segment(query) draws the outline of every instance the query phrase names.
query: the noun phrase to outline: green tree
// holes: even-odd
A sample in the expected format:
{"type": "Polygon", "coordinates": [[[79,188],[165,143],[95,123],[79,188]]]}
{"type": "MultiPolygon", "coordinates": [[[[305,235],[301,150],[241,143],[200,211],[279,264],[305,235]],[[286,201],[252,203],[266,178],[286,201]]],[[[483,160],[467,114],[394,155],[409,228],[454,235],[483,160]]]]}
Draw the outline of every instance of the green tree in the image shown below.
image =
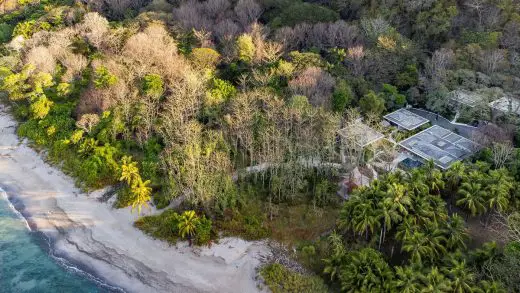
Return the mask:
{"type": "Polygon", "coordinates": [[[378,293],[389,292],[393,283],[393,273],[389,266],[383,258],[382,254],[371,248],[364,248],[360,250],[351,252],[343,266],[342,266],[339,278],[341,285],[342,291],[351,293],[358,292],[371,292],[378,293]]]}
{"type": "Polygon", "coordinates": [[[251,63],[253,60],[255,56],[255,51],[256,49],[254,44],[253,39],[250,35],[246,34],[243,34],[237,38],[236,45],[238,55],[238,59],[246,63],[251,63]]]}
{"type": "Polygon", "coordinates": [[[452,287],[452,283],[438,268],[434,266],[430,270],[425,277],[425,288],[421,289],[421,293],[449,293],[453,292],[452,287]]]}
{"type": "Polygon", "coordinates": [[[466,242],[469,238],[469,236],[465,224],[464,220],[459,215],[455,213],[449,219],[446,223],[444,229],[447,236],[447,248],[454,250],[460,248],[466,248],[466,242]]]}
{"type": "Polygon", "coordinates": [[[444,269],[446,276],[451,279],[452,283],[453,292],[459,293],[470,292],[474,292],[474,287],[475,275],[467,268],[465,260],[459,260],[456,258],[452,258],[449,262],[449,267],[444,269]]]}
{"type": "Polygon", "coordinates": [[[381,93],[382,96],[385,101],[385,105],[386,109],[396,109],[401,108],[405,105],[406,101],[406,96],[403,95],[399,93],[397,87],[394,86],[389,84],[383,84],[383,89],[381,93]]]}
{"type": "Polygon", "coordinates": [[[487,195],[481,184],[477,182],[463,182],[458,192],[460,198],[456,202],[457,205],[465,208],[470,211],[471,215],[475,216],[486,212],[486,208],[485,199],[487,195]]]}
{"type": "Polygon", "coordinates": [[[395,267],[395,277],[393,286],[397,292],[408,293],[419,293],[424,286],[422,281],[425,277],[422,273],[420,267],[416,265],[415,266],[411,265],[413,266],[408,266],[404,267],[398,266],[395,267]]]}
{"type": "Polygon", "coordinates": [[[108,88],[116,83],[117,83],[118,79],[116,76],[111,73],[110,72],[105,66],[99,66],[95,71],[94,78],[93,82],[94,82],[95,87],[99,89],[108,88]]]}
{"type": "Polygon", "coordinates": [[[368,93],[362,97],[359,101],[359,105],[360,109],[363,114],[368,114],[372,113],[373,114],[378,115],[382,114],[385,109],[385,101],[381,96],[377,94],[373,91],[369,91],[369,93],[368,93]]]}
{"type": "Polygon", "coordinates": [[[353,102],[351,101],[355,98],[354,97],[352,90],[345,80],[340,80],[337,84],[332,97],[332,107],[334,111],[339,113],[343,113],[347,106],[353,102]]]}
{"type": "Polygon", "coordinates": [[[148,74],[144,76],[142,85],[142,89],[144,94],[150,97],[157,98],[161,97],[164,92],[164,81],[163,81],[161,76],[157,74],[148,74]]]}

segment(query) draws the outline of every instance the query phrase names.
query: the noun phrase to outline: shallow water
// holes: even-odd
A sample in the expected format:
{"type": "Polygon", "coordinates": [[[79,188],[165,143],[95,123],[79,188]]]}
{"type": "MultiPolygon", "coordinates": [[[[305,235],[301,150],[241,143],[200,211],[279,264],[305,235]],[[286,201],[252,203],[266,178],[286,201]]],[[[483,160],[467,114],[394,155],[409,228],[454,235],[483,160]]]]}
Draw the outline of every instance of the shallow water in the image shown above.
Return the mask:
{"type": "Polygon", "coordinates": [[[92,276],[74,267],[65,260],[53,256],[49,251],[46,239],[38,233],[30,231],[29,227],[21,215],[15,211],[5,197],[5,193],[0,189],[0,292],[11,293],[26,292],[49,293],[62,292],[87,293],[122,292],[101,283],[92,276]]]}

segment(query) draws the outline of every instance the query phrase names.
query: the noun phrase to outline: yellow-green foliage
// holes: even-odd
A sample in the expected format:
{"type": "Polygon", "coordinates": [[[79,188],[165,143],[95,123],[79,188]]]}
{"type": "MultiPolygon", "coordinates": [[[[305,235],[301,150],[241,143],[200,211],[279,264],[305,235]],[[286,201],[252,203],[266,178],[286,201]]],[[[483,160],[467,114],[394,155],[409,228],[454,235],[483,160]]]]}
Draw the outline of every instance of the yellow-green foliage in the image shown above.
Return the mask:
{"type": "Polygon", "coordinates": [[[255,46],[253,40],[251,36],[246,34],[242,34],[244,35],[239,36],[236,42],[237,51],[239,60],[240,60],[246,63],[250,63],[253,59],[255,54],[255,46]]]}
{"type": "Polygon", "coordinates": [[[31,104],[30,107],[30,111],[32,115],[32,117],[37,119],[41,119],[45,118],[48,114],[53,104],[53,102],[48,99],[45,95],[41,95],[40,97],[36,99],[36,101],[31,104]]]}
{"type": "Polygon", "coordinates": [[[211,69],[215,67],[218,63],[220,59],[220,54],[216,51],[210,48],[194,48],[191,53],[190,58],[190,59],[194,65],[198,68],[203,69],[211,69]]]}
{"type": "Polygon", "coordinates": [[[150,180],[143,181],[139,173],[139,170],[136,162],[133,162],[131,157],[126,156],[122,158],[121,174],[120,181],[125,181],[130,188],[130,192],[132,197],[129,203],[132,207],[132,212],[136,207],[139,215],[140,215],[142,207],[144,206],[148,207],[148,203],[151,199],[152,188],[148,186],[151,184],[150,180]]]}

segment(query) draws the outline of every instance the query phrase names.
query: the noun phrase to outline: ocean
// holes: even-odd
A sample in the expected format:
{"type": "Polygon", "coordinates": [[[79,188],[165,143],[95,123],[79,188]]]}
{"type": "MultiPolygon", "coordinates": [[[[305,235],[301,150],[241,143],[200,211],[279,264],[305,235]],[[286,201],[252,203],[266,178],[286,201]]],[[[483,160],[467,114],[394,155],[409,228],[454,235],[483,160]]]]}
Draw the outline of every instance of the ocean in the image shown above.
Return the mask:
{"type": "Polygon", "coordinates": [[[31,231],[25,219],[11,205],[4,192],[0,188],[0,293],[8,293],[31,292],[38,293],[65,293],[69,292],[80,293],[125,292],[105,284],[93,276],[77,268],[66,260],[53,255],[46,238],[40,233],[31,231]]]}

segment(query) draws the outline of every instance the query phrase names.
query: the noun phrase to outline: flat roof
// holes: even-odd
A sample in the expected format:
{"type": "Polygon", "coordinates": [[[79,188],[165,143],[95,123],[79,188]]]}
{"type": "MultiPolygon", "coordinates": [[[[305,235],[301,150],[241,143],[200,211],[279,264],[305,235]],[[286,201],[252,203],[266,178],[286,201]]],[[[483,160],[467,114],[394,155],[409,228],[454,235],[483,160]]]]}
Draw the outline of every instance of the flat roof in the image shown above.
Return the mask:
{"type": "Polygon", "coordinates": [[[433,160],[436,165],[443,169],[449,168],[452,164],[469,156],[479,149],[479,145],[476,143],[440,126],[435,125],[399,143],[399,145],[425,160],[433,160]]]}
{"type": "Polygon", "coordinates": [[[339,130],[338,133],[343,137],[349,139],[354,140],[359,146],[364,147],[373,143],[385,137],[384,135],[358,120],[357,120],[344,128],[339,130]]]}
{"type": "Polygon", "coordinates": [[[383,118],[390,122],[395,124],[409,131],[416,129],[421,126],[428,123],[429,120],[416,114],[411,112],[404,108],[398,110],[384,116],[383,118]]]}
{"type": "Polygon", "coordinates": [[[516,98],[508,97],[503,97],[490,103],[489,104],[490,107],[494,109],[498,110],[502,112],[507,113],[511,112],[520,115],[520,100],[516,98]]]}

